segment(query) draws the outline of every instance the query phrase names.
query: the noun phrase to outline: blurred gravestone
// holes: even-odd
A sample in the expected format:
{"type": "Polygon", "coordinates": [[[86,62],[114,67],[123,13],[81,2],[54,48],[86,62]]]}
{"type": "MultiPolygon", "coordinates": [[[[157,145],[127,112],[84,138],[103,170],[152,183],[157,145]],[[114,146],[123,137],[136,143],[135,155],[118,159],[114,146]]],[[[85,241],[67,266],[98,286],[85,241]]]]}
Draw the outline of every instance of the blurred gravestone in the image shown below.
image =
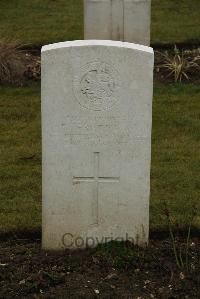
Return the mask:
{"type": "Polygon", "coordinates": [[[150,45],[150,31],[151,9],[151,0],[84,0],[84,31],[85,39],[115,40],[131,42],[144,45],[150,45]]]}

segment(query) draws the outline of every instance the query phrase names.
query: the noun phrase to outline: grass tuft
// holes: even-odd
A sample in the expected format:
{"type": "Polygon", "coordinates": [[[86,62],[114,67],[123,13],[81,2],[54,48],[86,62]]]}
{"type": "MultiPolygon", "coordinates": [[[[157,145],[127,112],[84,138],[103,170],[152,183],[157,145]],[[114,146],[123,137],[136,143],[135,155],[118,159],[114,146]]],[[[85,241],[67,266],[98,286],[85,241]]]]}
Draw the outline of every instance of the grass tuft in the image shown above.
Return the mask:
{"type": "Polygon", "coordinates": [[[24,73],[26,68],[25,65],[25,58],[24,54],[20,49],[16,42],[11,41],[1,40],[0,43],[0,84],[8,84],[21,85],[21,82],[24,81],[24,73]]]}

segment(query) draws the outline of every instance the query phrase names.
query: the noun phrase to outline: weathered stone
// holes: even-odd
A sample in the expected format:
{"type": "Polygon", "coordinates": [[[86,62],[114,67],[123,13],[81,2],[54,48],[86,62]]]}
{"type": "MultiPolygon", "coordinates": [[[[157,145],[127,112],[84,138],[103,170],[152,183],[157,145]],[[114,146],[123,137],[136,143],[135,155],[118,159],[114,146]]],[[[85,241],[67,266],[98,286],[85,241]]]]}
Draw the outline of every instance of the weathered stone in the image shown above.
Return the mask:
{"type": "Polygon", "coordinates": [[[115,40],[130,42],[146,45],[150,45],[150,31],[151,9],[151,0],[84,0],[84,31],[85,39],[115,40]]]}
{"type": "Polygon", "coordinates": [[[74,248],[92,246],[112,240],[130,240],[141,245],[148,241],[151,138],[153,59],[153,49],[128,43],[109,41],[73,41],[44,46],[42,50],[42,121],[43,167],[43,248],[50,249],[74,248]]]}

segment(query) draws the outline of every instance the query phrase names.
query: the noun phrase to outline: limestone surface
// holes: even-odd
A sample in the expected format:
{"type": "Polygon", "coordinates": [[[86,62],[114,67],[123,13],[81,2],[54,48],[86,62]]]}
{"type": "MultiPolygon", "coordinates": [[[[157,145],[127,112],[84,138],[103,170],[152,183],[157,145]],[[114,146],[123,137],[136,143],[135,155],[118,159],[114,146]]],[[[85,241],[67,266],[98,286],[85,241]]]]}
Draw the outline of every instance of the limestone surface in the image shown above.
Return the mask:
{"type": "Polygon", "coordinates": [[[84,39],[115,40],[130,42],[149,46],[150,42],[150,33],[151,11],[151,0],[84,0],[84,39]]]}
{"type": "Polygon", "coordinates": [[[129,240],[138,244],[143,245],[148,242],[150,177],[151,144],[152,103],[153,81],[153,49],[125,42],[92,40],[67,42],[44,46],[42,50],[42,138],[43,170],[43,249],[83,248],[114,240],[129,240]]]}

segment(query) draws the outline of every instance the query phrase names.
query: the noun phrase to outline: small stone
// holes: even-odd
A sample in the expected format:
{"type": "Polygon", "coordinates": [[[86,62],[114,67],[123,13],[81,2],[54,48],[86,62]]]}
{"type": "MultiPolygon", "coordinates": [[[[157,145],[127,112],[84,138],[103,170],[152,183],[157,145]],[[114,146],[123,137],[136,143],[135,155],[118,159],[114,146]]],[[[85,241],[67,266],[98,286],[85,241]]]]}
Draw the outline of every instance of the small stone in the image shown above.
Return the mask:
{"type": "Polygon", "coordinates": [[[25,282],[25,279],[21,280],[19,283],[19,285],[24,284],[25,284],[26,280],[25,282]]]}
{"type": "Polygon", "coordinates": [[[9,264],[5,263],[0,263],[0,266],[3,267],[7,266],[9,264]]]}
{"type": "Polygon", "coordinates": [[[117,275],[118,274],[112,273],[108,275],[104,278],[107,279],[113,279],[114,277],[114,279],[118,278],[117,275]]]}
{"type": "Polygon", "coordinates": [[[94,290],[95,294],[99,294],[101,292],[97,289],[94,290]]]}

